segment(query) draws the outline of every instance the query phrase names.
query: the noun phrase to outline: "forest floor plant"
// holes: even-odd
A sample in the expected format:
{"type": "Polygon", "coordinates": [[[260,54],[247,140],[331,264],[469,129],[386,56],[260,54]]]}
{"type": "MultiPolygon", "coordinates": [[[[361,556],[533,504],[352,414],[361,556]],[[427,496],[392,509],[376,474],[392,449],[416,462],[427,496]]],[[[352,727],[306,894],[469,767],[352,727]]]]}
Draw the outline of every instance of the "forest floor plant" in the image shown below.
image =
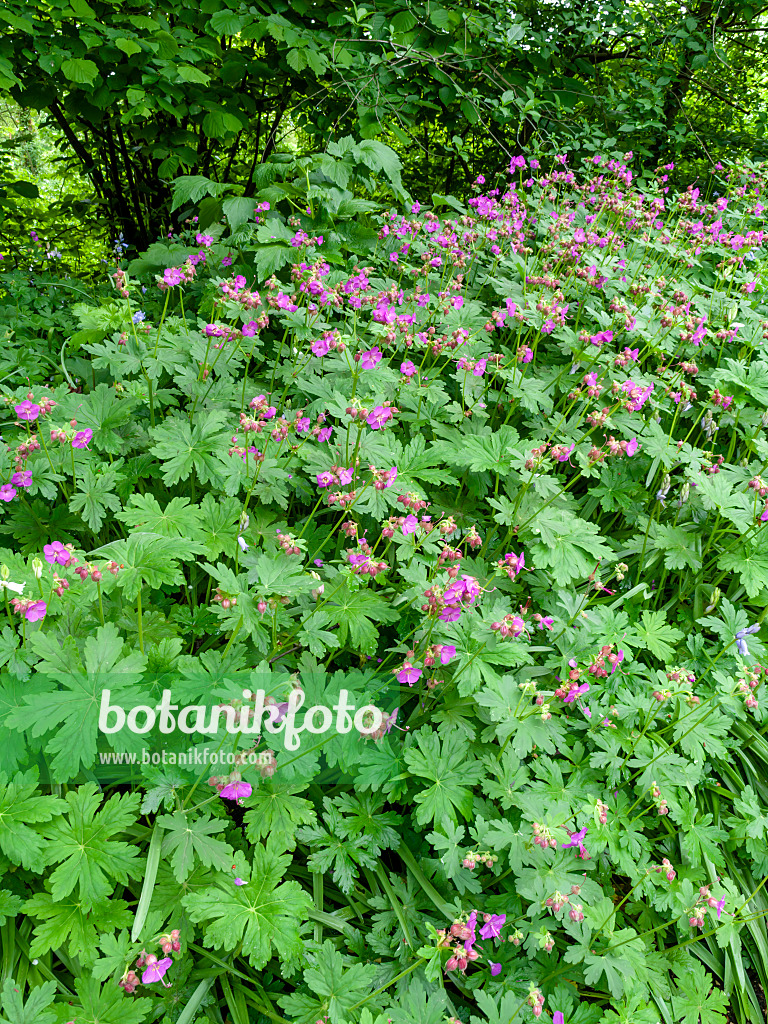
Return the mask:
{"type": "Polygon", "coordinates": [[[54,310],[79,324],[57,354],[29,327],[21,363],[29,382],[3,381],[0,583],[6,620],[0,631],[0,924],[3,1019],[15,1024],[255,1023],[506,1024],[539,1018],[561,1024],[686,1024],[761,1021],[768,976],[768,800],[763,621],[768,605],[768,313],[763,290],[765,167],[715,167],[710,183],[670,196],[664,168],[637,186],[630,154],[546,162],[519,158],[493,182],[479,176],[467,205],[450,196],[386,209],[346,188],[350,159],[396,168],[387,154],[346,143],[294,177],[273,175],[254,199],[222,199],[214,181],[179,179],[183,229],[112,269],[113,295],[54,310]]]}

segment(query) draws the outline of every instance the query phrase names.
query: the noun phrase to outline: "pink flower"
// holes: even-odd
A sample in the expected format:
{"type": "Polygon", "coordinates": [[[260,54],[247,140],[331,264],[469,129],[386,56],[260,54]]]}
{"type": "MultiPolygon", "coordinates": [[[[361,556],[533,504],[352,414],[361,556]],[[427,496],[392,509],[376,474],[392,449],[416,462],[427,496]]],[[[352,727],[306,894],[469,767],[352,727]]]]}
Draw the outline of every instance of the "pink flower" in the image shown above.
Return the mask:
{"type": "Polygon", "coordinates": [[[564,703],[570,703],[575,701],[579,697],[590,689],[590,684],[585,682],[569,693],[564,699],[564,703]]]}
{"type": "Polygon", "coordinates": [[[456,649],[455,645],[443,645],[439,655],[440,661],[442,665],[447,665],[456,655],[456,649]]]}
{"type": "Polygon", "coordinates": [[[370,369],[374,368],[382,359],[382,354],[378,347],[376,347],[371,350],[363,353],[360,360],[362,368],[370,369]]]}
{"type": "Polygon", "coordinates": [[[46,561],[50,564],[58,564],[64,566],[69,565],[72,555],[60,541],[54,541],[52,544],[44,545],[44,556],[46,561]]]}
{"type": "Polygon", "coordinates": [[[496,963],[489,961],[489,965],[491,969],[491,976],[497,976],[501,971],[502,966],[501,963],[496,963]]]}
{"type": "Polygon", "coordinates": [[[627,443],[626,452],[627,456],[631,457],[635,454],[638,449],[639,445],[637,438],[633,438],[627,443]]]}
{"type": "Polygon", "coordinates": [[[602,344],[611,342],[613,338],[613,331],[608,330],[597,333],[596,335],[590,337],[590,342],[594,345],[600,347],[602,344]]]}
{"type": "Polygon", "coordinates": [[[398,682],[402,685],[408,684],[407,685],[411,686],[418,681],[422,674],[422,670],[411,666],[411,667],[401,669],[398,675],[398,682]]]}
{"type": "Polygon", "coordinates": [[[326,355],[330,349],[330,342],[324,337],[315,341],[311,346],[311,350],[314,355],[318,357],[322,357],[326,355]]]}
{"type": "Polygon", "coordinates": [[[39,416],[41,411],[41,407],[33,403],[28,400],[24,400],[23,402],[15,406],[14,408],[19,420],[32,421],[36,420],[39,416]]]}
{"type": "Polygon", "coordinates": [[[334,477],[332,473],[327,471],[316,474],[317,486],[322,489],[330,486],[334,481],[334,477]]]}
{"type": "Polygon", "coordinates": [[[90,441],[92,440],[93,432],[89,427],[76,433],[72,441],[72,447],[79,449],[87,448],[90,441]]]}
{"type": "Polygon", "coordinates": [[[564,1014],[560,1011],[556,1011],[553,1015],[553,1024],[564,1024],[564,1014]]]}
{"type": "Polygon", "coordinates": [[[725,897],[723,897],[716,903],[717,911],[717,919],[719,920],[722,912],[724,908],[725,901],[725,897]]]}
{"type": "Polygon", "coordinates": [[[251,784],[243,780],[240,780],[229,783],[220,790],[219,795],[222,799],[233,800],[239,804],[241,800],[250,796],[252,792],[252,788],[251,784]]]}
{"type": "Polygon", "coordinates": [[[13,474],[11,480],[11,484],[17,487],[29,487],[32,483],[32,471],[21,471],[13,474]]]}
{"type": "Polygon", "coordinates": [[[389,260],[394,263],[398,263],[398,253],[396,252],[391,252],[389,255],[389,260]]]}
{"type": "Polygon", "coordinates": [[[166,983],[162,981],[164,976],[172,965],[173,960],[169,957],[165,957],[164,959],[155,961],[150,963],[142,975],[142,984],[150,984],[159,981],[167,987],[166,983]]]}
{"type": "Polygon", "coordinates": [[[41,600],[33,603],[26,609],[25,616],[28,622],[33,622],[40,621],[45,617],[47,609],[47,605],[45,601],[41,600]]]}
{"type": "Polygon", "coordinates": [[[374,430],[381,429],[393,416],[392,412],[390,407],[386,406],[376,405],[366,418],[366,423],[374,430]]]}
{"type": "Polygon", "coordinates": [[[474,368],[472,372],[475,377],[483,376],[485,372],[487,364],[487,359],[483,358],[476,363],[474,368]]]}
{"type": "Polygon", "coordinates": [[[491,915],[490,920],[483,925],[480,930],[480,935],[482,939],[496,938],[500,938],[501,930],[506,921],[506,914],[499,915],[491,915]]]}
{"type": "Polygon", "coordinates": [[[416,516],[412,514],[406,517],[401,527],[402,533],[405,535],[409,535],[414,533],[418,526],[418,520],[416,516]]]}
{"type": "Polygon", "coordinates": [[[417,372],[415,364],[411,360],[407,360],[400,365],[400,371],[404,376],[411,377],[417,372]]]}
{"type": "Polygon", "coordinates": [[[3,484],[0,488],[0,501],[7,502],[11,501],[15,497],[17,493],[16,489],[9,484],[3,484]]]}
{"type": "Polygon", "coordinates": [[[233,883],[237,886],[242,886],[246,884],[246,882],[239,878],[235,878],[233,883]]]}

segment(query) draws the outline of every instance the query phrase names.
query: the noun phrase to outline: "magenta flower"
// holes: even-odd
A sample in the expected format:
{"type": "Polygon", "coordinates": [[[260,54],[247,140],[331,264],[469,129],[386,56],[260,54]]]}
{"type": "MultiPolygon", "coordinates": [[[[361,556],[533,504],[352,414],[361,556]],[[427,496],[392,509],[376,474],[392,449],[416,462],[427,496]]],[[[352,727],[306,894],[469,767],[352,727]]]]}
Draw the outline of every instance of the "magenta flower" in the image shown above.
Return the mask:
{"type": "Polygon", "coordinates": [[[45,601],[41,600],[33,603],[28,607],[25,613],[25,618],[30,622],[42,621],[46,614],[47,610],[47,605],[45,601]]]}
{"type": "Polygon", "coordinates": [[[360,360],[362,368],[370,369],[374,368],[382,359],[382,354],[378,347],[376,347],[371,350],[363,353],[360,360]]]}
{"type": "Polygon", "coordinates": [[[393,416],[391,409],[386,406],[377,405],[369,414],[366,419],[367,424],[374,430],[381,429],[393,416]]]}
{"type": "Polygon", "coordinates": [[[242,886],[246,884],[246,882],[239,878],[235,878],[233,883],[237,886],[242,886]]]}
{"type": "Polygon", "coordinates": [[[570,841],[567,843],[561,844],[561,848],[572,848],[578,846],[580,856],[584,859],[588,859],[588,854],[583,844],[583,840],[588,830],[588,826],[584,826],[584,828],[578,832],[573,833],[569,833],[570,837],[570,841]]]}
{"type": "Polygon", "coordinates": [[[41,410],[40,406],[29,401],[29,400],[25,400],[14,407],[19,420],[30,421],[34,421],[39,417],[41,410]]]}
{"type": "Polygon", "coordinates": [[[613,332],[609,330],[598,332],[598,333],[590,337],[590,342],[594,345],[599,347],[606,343],[610,343],[613,339],[613,332]]]}
{"type": "Polygon", "coordinates": [[[560,1011],[556,1011],[553,1015],[553,1024],[564,1024],[564,1014],[560,1011]]]}
{"type": "Polygon", "coordinates": [[[398,682],[402,685],[408,684],[407,685],[411,686],[418,681],[422,674],[422,670],[414,667],[409,668],[403,668],[398,674],[398,682]]]}
{"type": "Polygon", "coordinates": [[[172,965],[173,960],[169,957],[165,957],[164,959],[153,962],[146,969],[142,975],[142,984],[150,984],[160,981],[165,987],[169,987],[162,979],[172,965]]]}
{"type": "Polygon", "coordinates": [[[332,473],[327,471],[316,474],[317,486],[322,489],[330,486],[334,481],[334,477],[332,473]]]}
{"type": "Polygon", "coordinates": [[[406,360],[401,364],[400,368],[400,372],[404,375],[408,377],[412,376],[417,372],[415,364],[411,360],[406,360]]]}
{"type": "Polygon", "coordinates": [[[442,665],[447,665],[456,655],[456,649],[455,645],[443,645],[439,655],[440,661],[442,665]]]}
{"type": "Polygon", "coordinates": [[[418,518],[412,514],[406,517],[401,527],[402,533],[405,535],[409,535],[414,533],[418,527],[418,518]]]}
{"type": "Polygon", "coordinates": [[[506,914],[499,915],[491,915],[490,920],[483,925],[480,930],[480,935],[482,939],[496,938],[500,938],[502,928],[506,921],[506,914]]]}
{"type": "Polygon", "coordinates": [[[620,664],[624,660],[625,656],[623,649],[620,649],[616,658],[613,664],[611,675],[617,670],[620,664]]]}
{"type": "Polygon", "coordinates": [[[487,359],[483,358],[476,363],[474,368],[472,372],[474,376],[478,377],[484,375],[486,369],[487,363],[487,359]]]}
{"type": "Polygon", "coordinates": [[[241,800],[250,796],[252,792],[252,788],[251,784],[243,780],[240,780],[229,783],[220,790],[219,795],[222,799],[233,800],[239,804],[241,800]]]}
{"type": "Polygon", "coordinates": [[[72,441],[72,447],[79,449],[87,448],[90,441],[92,440],[93,432],[89,427],[76,433],[72,441]]]}
{"type": "Polygon", "coordinates": [[[469,916],[467,923],[467,927],[470,932],[470,936],[465,940],[464,947],[466,953],[470,951],[476,941],[476,936],[475,929],[477,918],[477,913],[474,909],[469,916]]]}
{"type": "Polygon", "coordinates": [[[638,449],[639,445],[637,438],[633,438],[627,443],[626,452],[627,456],[631,457],[635,454],[638,449]]]}
{"type": "Polygon", "coordinates": [[[725,897],[723,897],[716,903],[717,911],[717,919],[719,920],[722,912],[724,908],[725,901],[725,897]]]}
{"type": "Polygon", "coordinates": [[[60,541],[54,541],[52,544],[44,545],[44,556],[46,561],[50,564],[57,564],[65,566],[69,564],[71,554],[60,541]]]}
{"type": "Polygon", "coordinates": [[[11,484],[16,487],[29,487],[32,483],[32,472],[28,470],[26,471],[20,471],[13,474],[11,480],[11,484]]]}
{"type": "Polygon", "coordinates": [[[495,963],[489,960],[489,965],[491,969],[491,976],[497,976],[501,971],[502,966],[501,963],[495,963]]]}
{"type": "Polygon", "coordinates": [[[564,699],[564,703],[571,703],[590,689],[590,684],[585,682],[570,692],[564,699]]]}
{"type": "Polygon", "coordinates": [[[0,488],[0,501],[9,502],[15,497],[17,493],[16,489],[9,484],[3,484],[0,488]]]}

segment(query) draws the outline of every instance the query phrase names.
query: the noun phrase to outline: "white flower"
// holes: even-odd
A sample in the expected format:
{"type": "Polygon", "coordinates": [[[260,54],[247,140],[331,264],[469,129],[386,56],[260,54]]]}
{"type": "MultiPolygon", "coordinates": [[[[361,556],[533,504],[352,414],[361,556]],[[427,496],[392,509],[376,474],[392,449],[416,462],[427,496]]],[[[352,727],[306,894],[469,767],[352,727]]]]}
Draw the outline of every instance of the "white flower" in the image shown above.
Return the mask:
{"type": "Polygon", "coordinates": [[[19,584],[4,580],[0,580],[0,588],[1,588],[13,591],[15,593],[20,594],[24,591],[25,584],[19,584]]]}

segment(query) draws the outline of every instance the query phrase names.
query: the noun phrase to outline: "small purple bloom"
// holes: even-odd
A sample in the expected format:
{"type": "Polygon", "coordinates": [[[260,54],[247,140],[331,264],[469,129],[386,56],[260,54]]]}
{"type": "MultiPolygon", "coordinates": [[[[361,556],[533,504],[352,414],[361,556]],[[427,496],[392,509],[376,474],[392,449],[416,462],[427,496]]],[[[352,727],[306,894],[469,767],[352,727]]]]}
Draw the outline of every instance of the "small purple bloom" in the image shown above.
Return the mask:
{"type": "Polygon", "coordinates": [[[92,440],[93,432],[89,427],[76,433],[72,441],[72,447],[79,449],[87,448],[90,441],[92,440]]]}
{"type": "Polygon", "coordinates": [[[47,605],[45,601],[41,600],[34,603],[28,607],[25,613],[25,618],[30,622],[40,621],[45,617],[47,609],[47,605]]]}
{"type": "Polygon", "coordinates": [[[491,976],[497,976],[501,971],[502,966],[501,963],[495,963],[489,960],[489,965],[491,969],[491,976]]]}
{"type": "Polygon", "coordinates": [[[407,685],[411,686],[418,681],[422,674],[422,670],[418,668],[412,667],[408,669],[402,669],[398,674],[398,682],[402,685],[408,684],[407,685]]]}
{"type": "Polygon", "coordinates": [[[737,632],[735,636],[738,651],[743,657],[747,657],[749,653],[748,647],[746,641],[746,636],[752,634],[759,632],[760,628],[760,624],[753,624],[753,625],[737,632]]]}
{"type": "Polygon", "coordinates": [[[239,878],[235,878],[233,883],[237,886],[242,886],[246,884],[246,882],[239,878]]]}
{"type": "Polygon", "coordinates": [[[412,514],[406,517],[401,527],[402,533],[405,535],[409,535],[414,533],[418,527],[418,518],[412,514]]]}
{"type": "Polygon", "coordinates": [[[499,915],[491,915],[491,919],[482,926],[480,930],[480,935],[482,939],[496,938],[500,938],[501,934],[501,929],[506,921],[506,913],[499,915]]]}
{"type": "Polygon", "coordinates": [[[220,790],[219,795],[222,799],[233,800],[239,804],[241,800],[250,796],[252,792],[252,788],[251,784],[243,780],[231,782],[220,790]]]}
{"type": "Polygon", "coordinates": [[[14,407],[19,420],[30,421],[34,421],[39,417],[41,410],[40,406],[29,401],[29,400],[25,400],[14,407]]]}
{"type": "Polygon", "coordinates": [[[159,960],[147,967],[142,976],[142,984],[150,984],[159,981],[164,985],[166,984],[162,980],[173,962],[170,956],[159,960]]]}
{"type": "Polygon", "coordinates": [[[585,682],[569,693],[564,699],[564,703],[571,703],[590,689],[590,684],[585,682]]]}
{"type": "Polygon", "coordinates": [[[0,486],[0,501],[7,502],[11,501],[16,496],[17,492],[15,488],[7,483],[0,486]]]}
{"type": "Polygon", "coordinates": [[[374,368],[382,359],[382,354],[378,347],[375,348],[362,354],[360,362],[362,367],[368,369],[374,368]]]}
{"type": "Polygon", "coordinates": [[[439,657],[442,665],[447,665],[456,655],[456,649],[455,645],[443,645],[439,657]]]}
{"type": "Polygon", "coordinates": [[[28,470],[26,471],[20,471],[13,474],[11,480],[11,484],[16,487],[29,487],[32,483],[32,472],[28,470]]]}

